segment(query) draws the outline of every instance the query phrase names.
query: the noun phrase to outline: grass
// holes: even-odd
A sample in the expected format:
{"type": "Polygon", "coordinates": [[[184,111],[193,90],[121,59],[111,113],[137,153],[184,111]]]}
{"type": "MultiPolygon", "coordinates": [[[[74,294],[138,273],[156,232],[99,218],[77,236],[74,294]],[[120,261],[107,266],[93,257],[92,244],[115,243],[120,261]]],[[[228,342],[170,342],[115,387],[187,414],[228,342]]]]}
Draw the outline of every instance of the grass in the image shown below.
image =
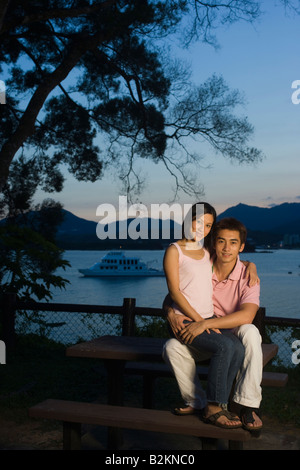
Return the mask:
{"type": "MultiPolygon", "coordinates": [[[[7,363],[1,367],[0,413],[3,419],[11,420],[17,423],[21,423],[28,420],[27,411],[30,406],[48,398],[54,398],[92,402],[96,400],[105,404],[107,395],[105,370],[101,361],[93,359],[65,357],[65,346],[35,335],[18,336],[15,350],[7,353],[7,363]]],[[[300,366],[289,370],[289,380],[287,386],[283,388],[264,388],[262,407],[263,415],[295,426],[300,428],[300,366]]],[[[161,378],[156,381],[155,398],[155,407],[159,409],[171,409],[181,403],[177,385],[174,379],[161,378]]],[[[124,404],[132,406],[142,406],[142,379],[138,377],[125,377],[124,404]]]]}
{"type": "Polygon", "coordinates": [[[98,370],[96,360],[75,360],[65,356],[65,346],[34,335],[18,337],[17,346],[13,352],[7,352],[6,365],[2,367],[2,381],[0,399],[0,407],[3,418],[17,420],[25,417],[28,407],[47,398],[57,398],[73,400],[92,401],[99,392],[105,393],[105,380],[98,370]]]}

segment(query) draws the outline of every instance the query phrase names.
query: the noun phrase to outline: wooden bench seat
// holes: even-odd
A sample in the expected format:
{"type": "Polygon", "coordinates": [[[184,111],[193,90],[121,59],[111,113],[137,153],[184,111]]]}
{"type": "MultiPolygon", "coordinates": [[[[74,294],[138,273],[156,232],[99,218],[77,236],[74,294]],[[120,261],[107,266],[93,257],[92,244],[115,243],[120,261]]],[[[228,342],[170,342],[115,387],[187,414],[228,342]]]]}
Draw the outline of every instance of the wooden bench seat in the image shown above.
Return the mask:
{"type": "MultiPolygon", "coordinates": [[[[141,375],[151,377],[154,379],[157,377],[173,377],[173,375],[169,368],[166,364],[133,362],[126,363],[125,373],[129,375],[141,375]]],[[[273,372],[263,371],[262,381],[261,385],[264,386],[283,387],[287,384],[288,378],[288,374],[284,373],[273,372]]],[[[208,370],[208,366],[197,366],[197,372],[200,379],[203,380],[207,379],[208,370]]]]}
{"type": "Polygon", "coordinates": [[[232,430],[224,429],[208,424],[203,423],[198,416],[194,415],[182,417],[176,416],[169,411],[127,407],[123,407],[101,404],[76,402],[72,401],[49,399],[34,406],[29,409],[29,416],[33,418],[57,420],[63,422],[63,446],[64,450],[73,450],[81,448],[81,424],[88,424],[119,428],[142,430],[200,437],[202,440],[202,449],[211,448],[215,446],[217,439],[227,440],[229,449],[242,449],[242,443],[251,439],[251,434],[247,431],[241,428],[232,430]]]}

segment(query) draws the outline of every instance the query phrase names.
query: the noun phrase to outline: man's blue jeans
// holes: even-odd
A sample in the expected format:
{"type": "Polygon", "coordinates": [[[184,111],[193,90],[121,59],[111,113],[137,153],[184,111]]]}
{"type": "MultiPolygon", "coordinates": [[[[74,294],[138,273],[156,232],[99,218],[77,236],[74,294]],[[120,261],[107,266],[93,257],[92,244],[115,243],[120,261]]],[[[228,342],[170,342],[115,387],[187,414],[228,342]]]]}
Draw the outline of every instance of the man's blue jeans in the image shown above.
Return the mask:
{"type": "Polygon", "coordinates": [[[211,330],[209,333],[205,331],[194,339],[190,345],[197,350],[212,353],[210,360],[207,383],[207,401],[226,405],[228,401],[234,379],[243,362],[244,356],[244,347],[240,340],[229,330],[220,330],[221,334],[211,330]]]}

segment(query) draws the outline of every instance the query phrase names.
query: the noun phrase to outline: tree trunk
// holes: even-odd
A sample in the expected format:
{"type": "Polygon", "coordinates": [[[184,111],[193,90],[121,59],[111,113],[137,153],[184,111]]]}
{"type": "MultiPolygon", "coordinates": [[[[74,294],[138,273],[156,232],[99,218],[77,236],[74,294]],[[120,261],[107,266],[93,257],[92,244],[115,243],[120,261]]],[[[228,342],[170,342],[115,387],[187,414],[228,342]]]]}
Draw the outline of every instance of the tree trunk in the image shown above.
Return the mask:
{"type": "Polygon", "coordinates": [[[10,3],[10,0],[2,0],[2,2],[0,2],[0,31],[1,31],[3,26],[5,22],[5,16],[10,3]]]}

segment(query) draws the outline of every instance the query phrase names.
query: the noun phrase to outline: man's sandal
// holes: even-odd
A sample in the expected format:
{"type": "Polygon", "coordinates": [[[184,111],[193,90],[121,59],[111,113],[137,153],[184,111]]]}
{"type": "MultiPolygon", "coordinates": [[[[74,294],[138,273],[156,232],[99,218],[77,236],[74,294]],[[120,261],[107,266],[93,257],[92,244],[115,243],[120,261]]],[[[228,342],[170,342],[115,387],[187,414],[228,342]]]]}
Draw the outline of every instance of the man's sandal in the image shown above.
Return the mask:
{"type": "Polygon", "coordinates": [[[237,422],[238,418],[233,416],[231,413],[226,410],[222,410],[212,415],[203,418],[204,422],[208,424],[212,424],[218,427],[225,429],[236,429],[241,427],[242,423],[241,422],[237,422]],[[220,416],[224,416],[229,420],[233,423],[229,424],[221,423],[217,421],[220,416]],[[236,423],[235,424],[232,422],[236,421],[236,423]]]}
{"type": "Polygon", "coordinates": [[[260,413],[258,408],[247,407],[243,407],[240,412],[240,417],[242,422],[243,428],[247,430],[258,437],[263,426],[264,425],[256,426],[249,426],[249,423],[253,423],[255,422],[255,418],[253,416],[253,412],[255,412],[257,416],[261,417],[260,416],[260,413]]]}

